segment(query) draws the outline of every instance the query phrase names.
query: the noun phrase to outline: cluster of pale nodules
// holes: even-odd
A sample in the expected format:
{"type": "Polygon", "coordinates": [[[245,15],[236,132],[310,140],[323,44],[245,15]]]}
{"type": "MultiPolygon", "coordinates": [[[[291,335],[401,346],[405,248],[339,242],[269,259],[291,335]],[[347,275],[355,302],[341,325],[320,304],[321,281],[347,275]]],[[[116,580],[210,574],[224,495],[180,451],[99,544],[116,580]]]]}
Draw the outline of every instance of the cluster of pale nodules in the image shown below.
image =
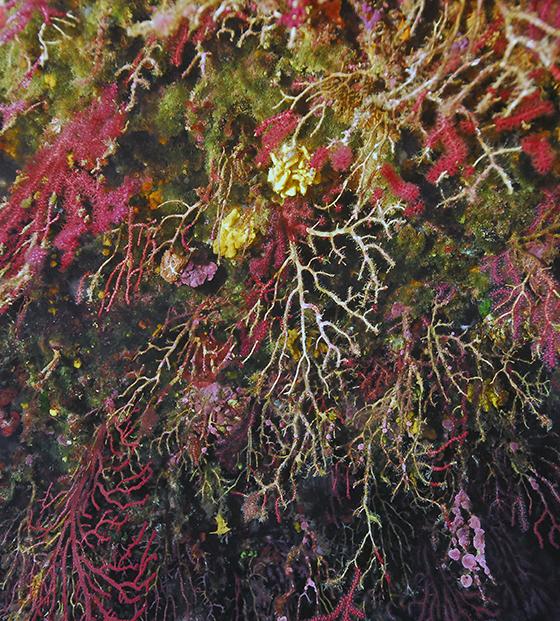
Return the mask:
{"type": "Polygon", "coordinates": [[[481,527],[480,519],[475,515],[471,513],[471,503],[469,497],[463,489],[456,494],[451,511],[453,517],[448,523],[448,527],[451,533],[451,546],[448,552],[449,558],[456,562],[460,562],[464,570],[460,578],[460,582],[464,588],[470,588],[473,583],[480,584],[479,572],[482,570],[485,575],[491,579],[492,577],[485,558],[485,532],[481,527]]]}

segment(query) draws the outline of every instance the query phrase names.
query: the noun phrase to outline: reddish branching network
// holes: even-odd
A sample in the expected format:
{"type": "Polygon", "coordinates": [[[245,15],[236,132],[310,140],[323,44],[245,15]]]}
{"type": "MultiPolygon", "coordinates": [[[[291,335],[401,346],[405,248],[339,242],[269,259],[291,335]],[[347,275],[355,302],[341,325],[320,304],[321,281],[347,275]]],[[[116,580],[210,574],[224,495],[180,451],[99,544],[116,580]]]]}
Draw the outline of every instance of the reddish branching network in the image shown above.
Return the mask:
{"type": "Polygon", "coordinates": [[[0,306],[5,308],[25,287],[33,275],[40,271],[48,254],[53,248],[60,253],[60,265],[63,270],[70,265],[79,249],[82,237],[87,233],[98,235],[123,219],[128,210],[128,202],[136,187],[136,182],[128,177],[117,189],[109,189],[99,172],[104,158],[109,154],[113,142],[123,131],[126,116],[116,105],[116,85],[106,89],[92,105],[74,117],[50,143],[38,151],[20,174],[7,203],[0,212],[0,245],[3,251],[0,257],[0,269],[3,273],[0,306]]]}
{"type": "Polygon", "coordinates": [[[156,533],[150,530],[148,521],[135,519],[135,515],[147,502],[147,488],[152,476],[151,464],[137,465],[133,456],[138,444],[133,438],[133,425],[121,423],[106,423],[99,428],[91,447],[84,455],[66,489],[56,494],[50,488],[39,504],[37,511],[29,516],[29,535],[34,543],[24,555],[25,570],[21,575],[24,606],[28,619],[35,621],[53,617],[66,621],[79,617],[84,621],[133,621],[142,617],[147,607],[146,596],[156,577],[153,565],[157,558],[154,545],[156,533]]]}

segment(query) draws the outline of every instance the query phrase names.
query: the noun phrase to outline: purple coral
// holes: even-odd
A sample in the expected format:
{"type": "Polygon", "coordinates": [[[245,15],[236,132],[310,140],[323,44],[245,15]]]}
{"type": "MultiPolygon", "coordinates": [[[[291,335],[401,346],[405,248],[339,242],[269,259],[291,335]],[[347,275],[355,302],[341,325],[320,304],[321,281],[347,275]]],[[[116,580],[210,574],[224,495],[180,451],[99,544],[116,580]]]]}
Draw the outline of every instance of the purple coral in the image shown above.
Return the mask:
{"type": "Polygon", "coordinates": [[[203,264],[198,263],[194,260],[189,260],[179,279],[179,283],[195,288],[201,286],[206,282],[210,282],[215,276],[218,269],[216,263],[210,262],[203,264]]]}
{"type": "Polygon", "coordinates": [[[476,558],[472,554],[468,553],[469,554],[465,554],[462,558],[462,564],[466,569],[471,570],[471,571],[475,569],[477,564],[476,558]]]}
{"type": "Polygon", "coordinates": [[[471,507],[470,497],[461,489],[456,495],[451,509],[454,519],[449,521],[448,525],[451,535],[452,546],[448,552],[448,557],[455,562],[461,561],[461,566],[469,572],[462,575],[460,581],[464,588],[469,588],[475,580],[479,585],[479,573],[481,569],[486,576],[492,579],[491,574],[486,562],[485,553],[485,532],[481,527],[480,517],[470,513],[471,507]]]}
{"type": "Polygon", "coordinates": [[[461,583],[464,588],[468,588],[473,585],[473,580],[471,576],[472,575],[467,574],[463,574],[460,579],[461,583]]]}

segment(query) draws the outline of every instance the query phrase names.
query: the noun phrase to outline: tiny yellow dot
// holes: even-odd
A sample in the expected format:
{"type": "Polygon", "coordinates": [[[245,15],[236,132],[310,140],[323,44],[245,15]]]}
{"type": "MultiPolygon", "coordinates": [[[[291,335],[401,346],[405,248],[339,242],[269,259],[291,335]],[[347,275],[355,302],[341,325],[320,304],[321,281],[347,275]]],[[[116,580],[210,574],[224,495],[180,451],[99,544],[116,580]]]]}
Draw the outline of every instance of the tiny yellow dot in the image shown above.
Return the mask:
{"type": "Polygon", "coordinates": [[[74,368],[78,369],[81,368],[82,364],[82,362],[79,358],[75,358],[73,362],[73,364],[74,368]]]}
{"type": "Polygon", "coordinates": [[[49,414],[54,417],[58,416],[58,409],[54,408],[50,408],[49,410],[49,414]]]}

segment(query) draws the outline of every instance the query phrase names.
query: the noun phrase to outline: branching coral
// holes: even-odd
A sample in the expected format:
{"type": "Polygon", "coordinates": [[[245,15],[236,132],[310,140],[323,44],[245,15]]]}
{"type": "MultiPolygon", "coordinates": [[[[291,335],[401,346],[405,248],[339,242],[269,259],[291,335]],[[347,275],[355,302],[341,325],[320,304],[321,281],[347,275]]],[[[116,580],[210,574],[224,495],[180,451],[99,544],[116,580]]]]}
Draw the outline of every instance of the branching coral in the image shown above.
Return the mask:
{"type": "Polygon", "coordinates": [[[125,423],[111,429],[105,424],[100,427],[90,450],[83,457],[66,490],[56,493],[50,489],[38,503],[38,509],[30,508],[25,531],[21,531],[16,556],[22,581],[16,587],[20,593],[20,601],[11,612],[15,617],[24,615],[33,620],[56,614],[66,621],[78,614],[87,621],[99,618],[138,619],[146,610],[146,595],[156,577],[152,564],[157,558],[154,548],[155,532],[149,533],[148,521],[139,524],[132,540],[119,542],[119,532],[131,523],[132,511],[146,503],[147,497],[144,491],[152,475],[150,463],[137,469],[130,463],[137,444],[132,438],[133,428],[125,423]],[[125,616],[116,612],[117,605],[129,611],[125,616]],[[108,467],[114,475],[109,478],[108,467]]]}
{"type": "Polygon", "coordinates": [[[73,260],[81,238],[85,233],[100,234],[125,217],[128,199],[134,191],[135,183],[129,178],[117,190],[107,190],[98,173],[102,159],[108,156],[124,126],[125,117],[115,106],[116,87],[111,87],[88,109],[77,116],[52,143],[39,151],[17,180],[11,195],[0,211],[0,243],[2,250],[0,262],[3,279],[0,294],[2,308],[9,305],[41,269],[51,248],[59,249],[61,269],[67,268],[73,260]]]}

